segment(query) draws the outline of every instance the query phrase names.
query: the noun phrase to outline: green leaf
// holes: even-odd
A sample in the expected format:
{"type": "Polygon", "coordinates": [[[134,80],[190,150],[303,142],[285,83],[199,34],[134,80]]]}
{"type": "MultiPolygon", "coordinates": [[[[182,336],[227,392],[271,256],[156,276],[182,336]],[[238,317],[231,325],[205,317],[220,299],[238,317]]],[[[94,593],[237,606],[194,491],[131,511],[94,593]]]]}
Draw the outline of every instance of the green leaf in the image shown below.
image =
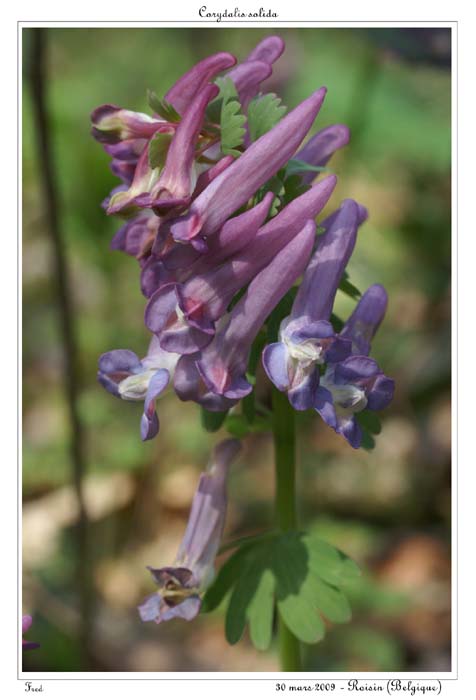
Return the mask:
{"type": "Polygon", "coordinates": [[[234,644],[239,641],[244,631],[246,625],[253,611],[256,613],[256,606],[253,605],[255,596],[257,592],[261,588],[260,584],[266,567],[266,551],[261,547],[255,547],[246,561],[246,565],[242,569],[239,577],[230,599],[225,620],[225,633],[227,640],[230,644],[234,644]]]}
{"type": "Polygon", "coordinates": [[[305,172],[309,172],[309,171],[318,173],[323,171],[327,171],[328,169],[322,166],[315,166],[308,163],[304,161],[297,159],[291,159],[288,163],[286,167],[286,171],[287,175],[292,175],[298,173],[305,172]]]}
{"type": "Polygon", "coordinates": [[[351,611],[349,603],[345,595],[336,587],[324,582],[321,578],[313,575],[313,591],[315,595],[315,601],[318,608],[329,621],[337,623],[343,623],[348,622],[351,618],[351,611]]]}
{"type": "Polygon", "coordinates": [[[266,569],[262,575],[254,595],[248,607],[247,614],[249,621],[250,638],[254,646],[259,650],[266,650],[269,646],[271,642],[274,611],[274,596],[275,580],[271,570],[266,569]]]}
{"type": "Polygon", "coordinates": [[[228,411],[222,412],[212,412],[205,409],[201,406],[201,421],[202,425],[206,431],[211,432],[215,432],[219,430],[223,424],[228,414],[228,411]]]}
{"type": "Polygon", "coordinates": [[[208,589],[204,597],[201,610],[208,613],[218,607],[237,580],[246,566],[247,558],[250,552],[250,547],[245,545],[236,550],[227,560],[220,569],[219,573],[212,584],[208,589]]]}
{"type": "Polygon", "coordinates": [[[309,558],[309,567],[314,573],[326,582],[332,585],[339,586],[348,581],[360,576],[360,570],[354,562],[342,552],[317,537],[313,532],[304,536],[303,539],[309,558]]]}
{"type": "Polygon", "coordinates": [[[289,175],[284,181],[284,193],[281,198],[281,208],[285,206],[299,196],[300,196],[310,189],[311,189],[311,186],[303,183],[299,175],[289,175]]]}
{"type": "Polygon", "coordinates": [[[358,413],[356,417],[359,423],[364,430],[372,435],[379,435],[382,429],[382,425],[380,420],[377,414],[373,411],[365,410],[358,413]]]}
{"type": "Polygon", "coordinates": [[[249,104],[247,113],[248,119],[248,128],[251,141],[255,141],[274,127],[281,119],[285,113],[287,108],[281,104],[281,99],[272,93],[254,97],[249,104]]]}
{"type": "Polygon", "coordinates": [[[149,164],[152,169],[158,168],[162,169],[164,167],[168,151],[172,138],[172,134],[156,133],[149,143],[149,147],[148,154],[149,164]]]}
{"type": "Polygon", "coordinates": [[[335,332],[339,333],[342,329],[344,326],[344,321],[339,317],[336,314],[332,313],[330,319],[330,321],[335,331],[335,332]]]}
{"type": "Polygon", "coordinates": [[[362,436],[361,447],[366,450],[369,451],[373,450],[375,447],[375,441],[372,435],[363,428],[362,431],[362,436]]]}
{"type": "Polygon", "coordinates": [[[245,132],[244,126],[246,118],[241,112],[240,103],[234,99],[227,101],[223,101],[220,119],[221,135],[221,149],[223,154],[237,156],[242,154],[236,149],[243,144],[245,132]]]}
{"type": "Polygon", "coordinates": [[[347,276],[343,276],[339,284],[339,289],[347,295],[353,299],[357,300],[361,297],[361,293],[359,289],[352,284],[349,280],[347,276]]]}
{"type": "Polygon", "coordinates": [[[148,104],[153,111],[168,122],[180,122],[181,117],[172,105],[165,100],[158,97],[154,91],[148,90],[147,95],[148,104]]]}
{"type": "Polygon", "coordinates": [[[245,415],[233,414],[226,417],[225,426],[226,430],[232,435],[240,439],[243,438],[250,433],[255,433],[268,432],[271,428],[270,421],[268,417],[255,416],[253,423],[250,423],[245,415]]]}

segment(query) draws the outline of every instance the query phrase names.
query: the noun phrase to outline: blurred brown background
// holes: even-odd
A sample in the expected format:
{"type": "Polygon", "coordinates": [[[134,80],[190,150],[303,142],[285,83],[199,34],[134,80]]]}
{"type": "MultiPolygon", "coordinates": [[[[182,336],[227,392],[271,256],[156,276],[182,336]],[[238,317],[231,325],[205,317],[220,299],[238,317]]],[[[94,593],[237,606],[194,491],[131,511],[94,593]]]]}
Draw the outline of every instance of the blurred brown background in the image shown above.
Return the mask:
{"type": "MultiPolygon", "coordinates": [[[[23,611],[35,617],[28,637],[42,643],[39,650],[24,655],[24,669],[50,671],[265,671],[277,669],[277,654],[256,652],[247,639],[230,648],[224,639],[222,611],[200,617],[190,624],[177,620],[160,626],[140,624],[135,607],[153,588],[146,566],[171,564],[183,532],[197,479],[219,434],[209,435],[201,427],[198,408],[169,395],[159,401],[161,429],[158,439],[144,445],[139,439],[140,406],[118,401],[96,384],[97,357],[106,350],[127,346],[143,356],[147,342],[136,262],[107,247],[120,222],[107,218],[99,204],[116,182],[108,167],[108,158],[89,135],[89,112],[105,101],[147,112],[146,88],[163,94],[179,75],[204,56],[223,49],[243,58],[270,29],[150,29],[48,29],[46,36],[46,94],[58,200],[58,230],[64,242],[73,304],[73,338],[78,359],[78,415],[83,453],[73,477],[65,368],[52,240],[44,190],[45,165],[36,148],[37,121],[27,74],[23,91],[23,611]],[[84,487],[87,539],[78,527],[77,482],[84,487]]],[[[266,88],[280,93],[290,108],[322,84],[329,90],[314,130],[339,121],[351,126],[352,143],[329,163],[340,179],[331,207],[347,197],[357,198],[371,211],[348,269],[352,282],[362,290],[375,281],[385,284],[391,297],[388,314],[373,345],[373,356],[397,383],[395,402],[383,415],[384,429],[373,452],[352,450],[313,414],[299,414],[299,478],[301,522],[353,556],[366,573],[350,594],[354,615],[350,625],[330,626],[325,641],[306,650],[307,671],[450,671],[450,270],[450,30],[283,29],[287,48],[266,88]]],[[[245,454],[232,473],[226,539],[265,529],[272,523],[274,485],[271,436],[259,435],[247,440],[245,454]]],[[[24,68],[32,64],[34,30],[23,30],[24,68]]],[[[343,316],[352,308],[352,301],[339,295],[336,309],[343,316]]]]}

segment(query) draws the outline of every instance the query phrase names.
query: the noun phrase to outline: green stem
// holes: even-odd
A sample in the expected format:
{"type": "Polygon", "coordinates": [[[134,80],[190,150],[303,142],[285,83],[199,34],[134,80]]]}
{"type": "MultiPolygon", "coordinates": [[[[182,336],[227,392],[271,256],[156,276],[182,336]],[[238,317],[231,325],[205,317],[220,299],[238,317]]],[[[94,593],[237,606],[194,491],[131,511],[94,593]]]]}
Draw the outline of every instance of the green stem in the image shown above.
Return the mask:
{"type": "MultiPolygon", "coordinates": [[[[276,522],[279,530],[284,531],[296,529],[297,525],[295,471],[295,428],[294,411],[290,405],[286,395],[273,388],[272,402],[273,406],[273,429],[275,456],[276,486],[275,504],[276,508],[276,522]]],[[[278,612],[278,633],[281,671],[301,671],[300,646],[299,641],[290,631],[278,612]]]]}

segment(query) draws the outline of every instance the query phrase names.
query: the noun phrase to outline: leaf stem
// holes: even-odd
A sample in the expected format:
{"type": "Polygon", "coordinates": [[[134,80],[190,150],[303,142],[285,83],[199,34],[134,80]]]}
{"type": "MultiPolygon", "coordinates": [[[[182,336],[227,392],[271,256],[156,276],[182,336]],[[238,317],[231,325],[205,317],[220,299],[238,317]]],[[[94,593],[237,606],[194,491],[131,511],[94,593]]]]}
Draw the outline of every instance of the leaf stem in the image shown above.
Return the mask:
{"type": "MultiPolygon", "coordinates": [[[[284,531],[296,529],[297,525],[295,471],[295,425],[294,412],[288,400],[287,396],[273,387],[272,399],[273,411],[273,430],[275,454],[276,491],[275,499],[276,515],[276,523],[279,530],[284,531]]],[[[281,671],[301,671],[300,645],[298,640],[287,627],[278,612],[278,639],[281,671]]]]}

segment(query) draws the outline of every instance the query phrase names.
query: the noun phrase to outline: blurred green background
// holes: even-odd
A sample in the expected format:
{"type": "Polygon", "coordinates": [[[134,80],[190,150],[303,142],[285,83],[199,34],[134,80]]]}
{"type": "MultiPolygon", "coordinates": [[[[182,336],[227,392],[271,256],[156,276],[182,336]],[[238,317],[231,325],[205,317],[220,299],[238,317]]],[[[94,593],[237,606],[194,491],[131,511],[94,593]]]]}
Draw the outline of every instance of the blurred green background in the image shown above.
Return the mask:
{"type": "MultiPolygon", "coordinates": [[[[140,405],[117,401],[96,383],[97,357],[107,350],[124,346],[144,355],[147,343],[136,261],[109,249],[109,241],[121,223],[106,216],[99,203],[117,182],[108,167],[109,158],[89,135],[89,112],[107,102],[147,112],[146,88],[161,94],[195,61],[223,49],[243,58],[271,29],[47,29],[47,98],[59,201],[60,228],[65,244],[75,308],[80,378],[79,413],[85,428],[85,472],[83,484],[89,520],[88,549],[79,562],[75,525],[77,513],[70,454],[68,414],[64,388],[64,362],[51,244],[41,186],[45,165],[37,158],[34,111],[28,79],[23,84],[23,611],[35,617],[28,638],[41,642],[40,650],[24,654],[24,669],[47,671],[277,671],[277,652],[257,653],[246,638],[232,648],[224,640],[222,611],[201,616],[190,624],[177,619],[165,625],[141,624],[135,607],[153,588],[145,565],[162,566],[171,563],[182,535],[198,476],[220,434],[204,433],[196,404],[180,402],[172,393],[159,401],[161,430],[157,439],[144,445],[139,438],[140,405]],[[88,588],[87,621],[78,598],[78,569],[88,588]],[[87,627],[87,643],[77,630],[87,627]]],[[[366,573],[350,594],[354,615],[350,625],[330,625],[325,641],[306,650],[307,671],[450,671],[450,426],[450,309],[451,238],[450,217],[450,30],[282,29],[287,48],[264,89],[279,92],[289,108],[325,84],[329,91],[313,130],[338,122],[350,125],[352,142],[328,166],[340,178],[331,207],[352,196],[371,211],[348,269],[352,282],[362,290],[374,282],[384,283],[390,293],[389,311],[373,347],[373,356],[396,382],[396,398],[383,417],[384,427],[373,452],[355,451],[312,414],[298,414],[300,521],[352,555],[366,573]]],[[[245,454],[232,472],[226,540],[264,529],[272,522],[274,485],[271,435],[257,435],[247,441],[245,454]]],[[[24,67],[30,59],[33,29],[23,29],[24,67]]],[[[345,316],[353,303],[339,292],[336,311],[345,316]]]]}

